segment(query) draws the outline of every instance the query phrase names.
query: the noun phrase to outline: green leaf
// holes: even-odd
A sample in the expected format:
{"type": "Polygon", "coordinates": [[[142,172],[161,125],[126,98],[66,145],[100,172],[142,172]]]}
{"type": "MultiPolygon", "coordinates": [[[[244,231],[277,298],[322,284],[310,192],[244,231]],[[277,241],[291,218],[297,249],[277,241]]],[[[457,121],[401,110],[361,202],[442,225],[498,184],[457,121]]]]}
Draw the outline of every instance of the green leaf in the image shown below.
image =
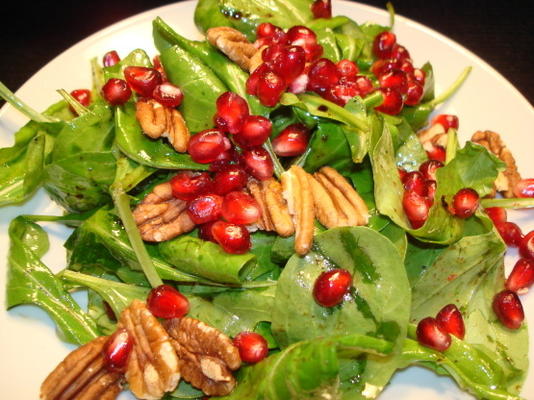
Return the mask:
{"type": "Polygon", "coordinates": [[[136,49],[131,52],[124,58],[118,63],[110,67],[103,68],[104,78],[105,83],[111,78],[122,79],[124,80],[124,69],[129,66],[133,66],[152,67],[152,63],[150,58],[144,50],[140,49],[136,49]]]}
{"type": "Polygon", "coordinates": [[[194,16],[194,22],[197,27],[202,33],[206,33],[208,29],[213,27],[228,26],[232,26],[231,21],[222,14],[220,9],[218,0],[199,0],[195,9],[194,16]]]}

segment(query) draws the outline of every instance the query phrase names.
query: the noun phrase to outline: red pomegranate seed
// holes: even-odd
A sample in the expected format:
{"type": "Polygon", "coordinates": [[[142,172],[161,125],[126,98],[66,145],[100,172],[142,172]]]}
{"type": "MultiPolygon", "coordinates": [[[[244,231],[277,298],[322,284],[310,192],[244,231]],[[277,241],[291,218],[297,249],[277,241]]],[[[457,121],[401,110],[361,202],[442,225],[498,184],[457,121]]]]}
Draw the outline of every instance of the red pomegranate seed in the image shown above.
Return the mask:
{"type": "Polygon", "coordinates": [[[531,231],[520,241],[519,246],[519,251],[521,256],[528,259],[533,260],[534,260],[534,231],[531,231]]]}
{"type": "Polygon", "coordinates": [[[257,96],[257,90],[259,82],[261,76],[270,71],[270,69],[266,63],[263,63],[253,71],[247,80],[246,86],[247,94],[257,96]]]}
{"type": "Polygon", "coordinates": [[[422,346],[428,347],[440,352],[447,350],[451,344],[451,337],[449,333],[443,330],[439,322],[435,319],[431,317],[428,317],[421,320],[418,324],[416,332],[418,341],[422,346]]]}
{"type": "Polygon", "coordinates": [[[421,196],[426,196],[426,190],[425,179],[422,173],[418,171],[413,171],[408,173],[407,173],[405,177],[402,181],[404,186],[404,190],[411,191],[417,192],[416,193],[421,196]]]}
{"type": "MultiPolygon", "coordinates": [[[[413,77],[414,72],[414,68],[413,65],[410,60],[406,59],[407,60],[403,60],[398,68],[404,72],[409,76],[411,76],[413,77]]],[[[415,81],[415,78],[412,78],[414,81],[415,81]]],[[[418,84],[419,82],[416,81],[418,84]]]]}
{"type": "Polygon", "coordinates": [[[213,221],[205,224],[200,225],[199,228],[199,237],[204,240],[212,242],[217,244],[217,242],[213,236],[212,232],[212,228],[213,224],[217,221],[213,221]]]}
{"type": "Polygon", "coordinates": [[[430,208],[424,196],[422,196],[417,193],[413,191],[405,191],[403,197],[403,207],[406,214],[411,224],[412,228],[417,229],[424,225],[428,217],[429,209],[430,208]]]}
{"type": "Polygon", "coordinates": [[[403,71],[397,69],[393,69],[393,70],[380,76],[379,79],[379,83],[382,88],[387,88],[394,89],[398,91],[402,94],[406,94],[408,87],[408,81],[406,75],[403,71]]]}
{"type": "Polygon", "coordinates": [[[451,128],[457,130],[459,127],[459,121],[457,116],[448,114],[440,114],[433,118],[431,124],[432,125],[438,124],[438,123],[442,125],[445,130],[446,131],[447,131],[451,128]]]}
{"type": "Polygon", "coordinates": [[[426,78],[426,74],[423,70],[416,68],[415,68],[412,75],[413,75],[413,79],[420,84],[424,86],[426,78]]]}
{"type": "Polygon", "coordinates": [[[288,85],[304,71],[305,65],[305,53],[302,47],[296,46],[286,46],[276,55],[272,61],[268,62],[269,65],[273,71],[284,79],[287,85],[288,85]]]}
{"type": "Polygon", "coordinates": [[[503,325],[510,329],[519,329],[524,319],[524,311],[520,300],[516,293],[509,290],[503,290],[495,295],[492,306],[495,313],[503,325]]]}
{"type": "Polygon", "coordinates": [[[388,57],[398,62],[402,62],[406,60],[410,60],[411,62],[411,57],[408,51],[405,47],[401,45],[395,44],[392,49],[390,57],[388,57]]]}
{"type": "Polygon", "coordinates": [[[506,283],[506,289],[517,292],[523,289],[527,289],[534,284],[534,259],[530,259],[520,258],[516,263],[512,271],[508,277],[506,283]]]}
{"type": "Polygon", "coordinates": [[[253,115],[246,118],[242,126],[241,131],[234,136],[235,142],[242,148],[248,149],[262,145],[270,136],[272,129],[272,124],[270,120],[261,116],[253,115]]]}
{"type": "Polygon", "coordinates": [[[329,89],[323,96],[327,99],[333,102],[342,107],[348,103],[352,98],[360,94],[358,86],[356,82],[350,81],[345,81],[345,82],[337,84],[329,89]]]}
{"type": "Polygon", "coordinates": [[[253,197],[246,193],[238,191],[234,191],[227,194],[224,198],[222,206],[222,216],[227,221],[234,224],[247,225],[257,222],[261,215],[261,211],[257,202],[253,197]]]}
{"type": "Polygon", "coordinates": [[[293,124],[288,126],[274,139],[272,143],[274,151],[278,156],[287,157],[291,157],[298,156],[304,153],[307,147],[309,139],[308,129],[302,124],[293,124]]]}
{"type": "Polygon", "coordinates": [[[338,70],[340,75],[343,77],[356,77],[356,76],[359,72],[359,70],[357,66],[354,62],[347,59],[343,59],[336,63],[336,66],[338,70]]]}
{"type": "Polygon", "coordinates": [[[394,33],[387,31],[379,33],[374,39],[373,44],[373,52],[376,57],[382,59],[386,59],[391,58],[392,53],[396,43],[396,37],[394,33]]]}
{"type": "Polygon", "coordinates": [[[211,231],[212,235],[225,252],[232,254],[241,254],[245,253],[250,249],[251,245],[250,235],[247,229],[243,226],[230,223],[223,221],[216,221],[212,226],[211,231]]]}
{"type": "Polygon", "coordinates": [[[486,208],[485,211],[488,216],[493,222],[495,224],[499,223],[503,223],[507,221],[507,213],[505,209],[500,207],[489,207],[491,208],[486,208]]]}
{"type": "Polygon", "coordinates": [[[248,104],[245,99],[233,92],[226,92],[219,96],[216,102],[217,111],[214,120],[217,127],[223,131],[235,134],[240,131],[241,128],[245,119],[249,114],[248,104]]]}
{"type": "Polygon", "coordinates": [[[313,295],[316,302],[323,307],[332,307],[341,303],[345,295],[349,290],[352,284],[352,276],[349,271],[342,269],[335,269],[324,272],[319,275],[315,282],[313,290],[313,295]]]}
{"type": "Polygon", "coordinates": [[[280,55],[287,46],[280,44],[275,44],[269,46],[262,51],[262,59],[269,67],[272,71],[272,65],[271,63],[280,55]]]}
{"type": "Polygon", "coordinates": [[[391,71],[397,67],[396,63],[392,62],[391,60],[379,59],[373,63],[371,67],[371,71],[377,78],[391,71]]]}
{"type": "Polygon", "coordinates": [[[104,350],[104,364],[109,371],[120,372],[125,372],[129,356],[133,347],[134,339],[126,329],[122,328],[117,330],[114,334],[110,336],[106,343],[104,350]]]}
{"type": "Polygon", "coordinates": [[[312,64],[309,74],[308,90],[314,91],[320,94],[326,92],[330,88],[339,82],[341,76],[335,64],[331,61],[325,58],[321,58],[312,64]]]}
{"type": "Polygon", "coordinates": [[[209,194],[205,195],[202,195],[189,202],[187,212],[192,221],[196,224],[202,224],[217,220],[221,216],[223,201],[223,197],[215,194],[209,194]]]}
{"type": "Polygon", "coordinates": [[[321,46],[317,42],[317,37],[315,33],[310,29],[306,27],[302,26],[294,26],[288,30],[287,34],[287,38],[291,45],[295,46],[299,46],[303,48],[305,52],[307,62],[310,62],[318,58],[322,55],[323,50],[321,46]]]}
{"type": "Polygon", "coordinates": [[[180,88],[176,86],[169,82],[164,82],[164,83],[157,85],[153,91],[152,96],[155,100],[161,104],[166,107],[173,108],[178,107],[182,102],[183,98],[183,94],[180,88]]]}
{"type": "Polygon", "coordinates": [[[162,80],[163,83],[168,82],[168,80],[164,69],[161,63],[160,57],[159,55],[155,55],[152,61],[154,68],[161,74],[162,80]]]}
{"type": "Polygon", "coordinates": [[[241,360],[248,363],[254,364],[263,360],[268,354],[268,343],[262,335],[254,332],[240,332],[233,340],[233,344],[238,348],[241,360]]]}
{"type": "Polygon", "coordinates": [[[292,93],[297,94],[303,93],[307,90],[306,89],[309,82],[309,77],[308,72],[306,67],[303,73],[302,73],[296,78],[291,83],[288,88],[288,91],[292,93]]]}
{"type": "Polygon", "coordinates": [[[426,196],[428,200],[427,204],[430,208],[431,207],[434,201],[436,191],[437,187],[437,184],[435,180],[426,180],[425,183],[426,196]]]}
{"type": "Polygon", "coordinates": [[[131,90],[125,80],[114,78],[110,78],[102,88],[102,94],[105,100],[112,105],[116,106],[121,105],[127,102],[130,98],[132,94],[131,90]]]}
{"type": "Polygon", "coordinates": [[[427,155],[430,160],[435,160],[444,163],[446,160],[446,150],[443,146],[437,145],[436,145],[431,148],[433,149],[426,151],[427,155]]]}
{"type": "Polygon", "coordinates": [[[474,214],[477,209],[479,205],[479,197],[478,193],[474,190],[470,188],[465,188],[458,191],[454,196],[452,202],[452,206],[448,209],[452,214],[459,218],[464,219],[468,218],[474,214]]]}
{"type": "Polygon", "coordinates": [[[120,58],[118,54],[115,50],[114,50],[107,52],[103,57],[103,58],[102,62],[104,67],[110,67],[120,62],[120,58]]]}
{"type": "Polygon", "coordinates": [[[136,92],[145,97],[151,97],[156,86],[162,83],[162,78],[160,73],[156,70],[157,69],[137,66],[129,66],[124,69],[124,76],[129,86],[136,92]]]}
{"type": "Polygon", "coordinates": [[[227,137],[218,129],[211,129],[203,131],[191,136],[188,146],[188,152],[194,161],[200,163],[209,163],[215,161],[220,154],[230,149],[231,144],[227,137]]]}
{"type": "Polygon", "coordinates": [[[523,179],[519,181],[513,189],[514,194],[516,197],[525,198],[534,198],[534,178],[529,178],[531,179],[523,179]]]}
{"type": "Polygon", "coordinates": [[[412,106],[419,104],[422,98],[424,93],[424,89],[422,85],[413,80],[409,80],[406,92],[406,97],[404,101],[405,105],[412,106]]]}
{"type": "Polygon", "coordinates": [[[424,179],[431,180],[436,180],[436,170],[444,166],[442,162],[435,160],[428,160],[420,165],[419,170],[424,178],[424,179]]]}
{"type": "Polygon", "coordinates": [[[401,181],[405,181],[404,180],[408,173],[406,170],[399,168],[398,169],[399,177],[401,181]]]}
{"type": "Polygon", "coordinates": [[[247,180],[247,174],[240,166],[236,165],[231,165],[215,173],[214,180],[214,192],[220,195],[224,195],[233,191],[239,190],[246,186],[247,180]]]}
{"type": "Polygon", "coordinates": [[[312,12],[314,16],[314,18],[332,18],[331,1],[329,0],[315,0],[311,7],[312,12]]]}
{"type": "Polygon", "coordinates": [[[207,172],[201,172],[183,171],[174,176],[170,181],[171,186],[174,197],[185,201],[189,201],[202,194],[208,193],[212,190],[213,184],[209,175],[207,172]]]}
{"type": "Polygon", "coordinates": [[[283,30],[271,23],[262,23],[257,26],[256,33],[258,38],[271,37],[278,31],[283,30]]]}
{"type": "Polygon", "coordinates": [[[259,147],[257,148],[243,151],[242,156],[242,160],[245,166],[247,171],[255,178],[260,180],[264,180],[268,179],[273,176],[274,168],[273,162],[268,152],[264,149],[259,147]]]}
{"type": "Polygon", "coordinates": [[[180,318],[187,314],[189,310],[189,302],[187,298],[172,286],[164,284],[152,289],[147,298],[147,306],[153,315],[159,318],[169,319],[176,318],[180,318]]]}
{"type": "Polygon", "coordinates": [[[396,90],[387,88],[383,89],[379,89],[382,94],[384,98],[383,103],[379,106],[376,107],[376,110],[390,115],[394,115],[399,114],[403,107],[403,102],[402,95],[396,90]]]}
{"type": "Polygon", "coordinates": [[[437,314],[436,319],[441,327],[444,331],[457,337],[460,339],[464,339],[465,333],[465,327],[463,317],[461,313],[457,307],[453,304],[449,304],[442,308],[437,314]]]}
{"type": "MultiPolygon", "coordinates": [[[[70,92],[70,95],[83,106],[86,107],[90,106],[91,100],[91,91],[87,89],[77,89],[70,92]]],[[[74,113],[74,111],[71,107],[71,111],[73,111],[74,113]]]]}
{"type": "Polygon", "coordinates": [[[257,96],[261,103],[265,106],[270,107],[274,107],[279,101],[287,86],[286,85],[285,81],[282,77],[271,71],[269,71],[259,76],[257,87],[257,96]]]}
{"type": "Polygon", "coordinates": [[[259,48],[265,45],[280,44],[288,44],[287,36],[285,32],[281,28],[270,23],[261,23],[257,28],[257,40],[255,44],[257,48],[259,48]]]}
{"type": "Polygon", "coordinates": [[[501,223],[494,223],[499,233],[506,244],[511,247],[518,247],[523,239],[523,235],[521,230],[518,225],[512,222],[505,222],[501,223]]]}
{"type": "Polygon", "coordinates": [[[356,83],[358,87],[359,91],[359,95],[363,98],[373,90],[373,86],[371,81],[368,77],[364,76],[357,76],[356,79],[356,83]]]}

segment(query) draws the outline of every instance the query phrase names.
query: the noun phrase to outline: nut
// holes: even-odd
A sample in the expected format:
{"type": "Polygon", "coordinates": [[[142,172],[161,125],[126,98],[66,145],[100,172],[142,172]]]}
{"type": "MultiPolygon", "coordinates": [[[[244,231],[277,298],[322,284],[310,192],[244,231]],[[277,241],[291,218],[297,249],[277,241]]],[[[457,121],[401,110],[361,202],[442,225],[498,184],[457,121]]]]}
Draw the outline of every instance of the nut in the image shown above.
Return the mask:
{"type": "Polygon", "coordinates": [[[254,68],[258,66],[258,57],[261,58],[261,52],[251,43],[247,40],[246,36],[234,28],[228,27],[214,27],[207,30],[207,38],[210,43],[217,48],[244,70],[251,72],[254,68]],[[259,52],[259,56],[255,54],[259,52]],[[250,61],[254,58],[253,62],[250,61]]]}
{"type": "Polygon", "coordinates": [[[436,146],[440,146],[446,149],[448,138],[448,136],[442,124],[435,124],[430,127],[424,130],[418,131],[418,137],[425,151],[430,151],[436,146]]]}
{"type": "Polygon", "coordinates": [[[143,240],[153,242],[159,242],[171,239],[183,233],[191,231],[195,225],[186,212],[187,203],[179,199],[173,198],[171,184],[167,182],[156,186],[150,194],[134,209],[133,213],[134,219],[140,231],[143,240]]]}
{"type": "Polygon", "coordinates": [[[471,138],[472,141],[485,147],[494,154],[506,164],[506,169],[502,172],[500,172],[495,182],[496,190],[502,193],[507,198],[515,197],[513,189],[521,178],[516,165],[515,159],[498,134],[491,131],[476,131],[471,138]]]}
{"type": "Polygon", "coordinates": [[[139,100],[136,104],[136,117],[139,122],[144,133],[148,136],[154,139],[161,137],[166,137],[176,151],[182,153],[186,151],[189,140],[190,134],[185,122],[180,112],[173,108],[165,107],[153,99],[148,100],[139,100]]]}
{"type": "Polygon", "coordinates": [[[179,383],[180,375],[178,358],[166,330],[147,308],[145,303],[135,299],[129,307],[122,312],[118,326],[127,329],[129,334],[134,338],[134,345],[127,364],[126,377],[131,391],[138,399],[160,399],[167,392],[174,390],[179,383]]]}
{"type": "Polygon", "coordinates": [[[122,389],[123,373],[109,371],[105,368],[103,349],[109,337],[98,337],[92,341],[78,348],[72,352],[50,373],[41,386],[40,400],[67,400],[72,399],[95,400],[106,399],[111,400],[116,398],[122,389]]]}
{"type": "Polygon", "coordinates": [[[195,387],[201,389],[207,396],[221,396],[229,394],[237,384],[231,371],[238,369],[241,363],[238,349],[233,344],[231,339],[216,329],[196,319],[186,317],[181,319],[173,319],[166,321],[166,328],[173,339],[173,344],[180,360],[180,370],[184,379],[195,387]]]}

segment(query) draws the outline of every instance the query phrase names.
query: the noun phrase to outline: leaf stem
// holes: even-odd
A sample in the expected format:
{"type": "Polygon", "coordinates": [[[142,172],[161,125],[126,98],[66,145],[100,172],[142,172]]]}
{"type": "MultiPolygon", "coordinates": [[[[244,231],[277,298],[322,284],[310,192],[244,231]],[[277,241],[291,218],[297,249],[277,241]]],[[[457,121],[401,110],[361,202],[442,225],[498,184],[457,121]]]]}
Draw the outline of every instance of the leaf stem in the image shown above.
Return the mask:
{"type": "Polygon", "coordinates": [[[469,66],[464,69],[453,84],[443,93],[437,97],[425,104],[431,107],[434,107],[442,103],[452,96],[460,87],[468,77],[473,67],[469,66]]]}
{"type": "Polygon", "coordinates": [[[446,157],[445,164],[447,164],[452,160],[455,158],[457,150],[458,144],[457,133],[455,129],[451,128],[450,128],[447,133],[446,157]]]}
{"type": "Polygon", "coordinates": [[[60,120],[56,118],[49,116],[44,115],[38,112],[25,103],[12,92],[0,81],[0,97],[15,108],[20,112],[33,121],[41,123],[59,122],[60,120]]]}
{"type": "Polygon", "coordinates": [[[492,207],[499,207],[513,209],[530,208],[534,208],[534,198],[485,198],[480,201],[481,205],[485,208],[492,207]]]}
{"type": "Polygon", "coordinates": [[[58,89],[57,91],[79,116],[86,114],[90,112],[90,110],[85,107],[76,100],[73,96],[63,89],[58,89]]]}
{"type": "Polygon", "coordinates": [[[281,176],[285,171],[273,149],[270,139],[266,139],[268,140],[263,144],[263,148],[268,152],[273,162],[274,168],[274,173],[279,180],[281,176]]]}
{"type": "Polygon", "coordinates": [[[387,2],[386,5],[387,10],[388,10],[390,21],[389,20],[389,25],[390,29],[393,29],[395,21],[395,10],[393,5],[391,2],[387,2]]]}

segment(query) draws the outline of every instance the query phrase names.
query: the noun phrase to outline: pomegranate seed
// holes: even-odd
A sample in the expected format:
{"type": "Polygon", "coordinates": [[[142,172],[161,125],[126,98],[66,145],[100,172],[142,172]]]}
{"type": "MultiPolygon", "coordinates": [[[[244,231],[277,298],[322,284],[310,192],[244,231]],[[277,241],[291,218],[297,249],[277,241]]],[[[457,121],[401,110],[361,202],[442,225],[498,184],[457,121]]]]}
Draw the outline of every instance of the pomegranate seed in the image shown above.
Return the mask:
{"type": "MultiPolygon", "coordinates": [[[[82,105],[82,106],[87,107],[90,105],[91,101],[91,94],[90,90],[86,89],[78,89],[71,91],[70,94],[74,99],[82,105]]],[[[74,113],[74,111],[71,107],[71,111],[73,111],[74,113]]]]}
{"type": "Polygon", "coordinates": [[[178,107],[181,103],[183,99],[183,94],[180,88],[176,86],[169,82],[164,82],[164,83],[157,85],[153,91],[152,96],[155,100],[161,104],[166,107],[173,108],[178,107]]]}
{"type": "Polygon", "coordinates": [[[176,289],[169,285],[163,284],[151,290],[147,298],[147,306],[153,315],[159,318],[169,319],[176,318],[180,318],[187,314],[189,310],[189,302],[187,298],[176,289]]]}
{"type": "Polygon", "coordinates": [[[253,115],[246,118],[239,133],[234,136],[235,141],[241,148],[251,148],[261,146],[270,136],[272,129],[272,124],[270,120],[261,116],[253,115]]]}
{"type": "Polygon", "coordinates": [[[523,235],[521,230],[518,225],[512,222],[505,222],[501,223],[494,223],[499,233],[506,244],[511,247],[518,247],[523,239],[523,235]]]}
{"type": "Polygon", "coordinates": [[[457,116],[448,114],[440,114],[433,118],[431,125],[440,124],[442,125],[445,131],[447,131],[451,128],[457,130],[459,127],[459,121],[457,116]]]}
{"type": "Polygon", "coordinates": [[[233,340],[233,344],[238,348],[241,360],[245,362],[253,364],[261,361],[268,355],[268,346],[267,342],[263,336],[254,332],[240,332],[233,340]]]}
{"type": "Polygon", "coordinates": [[[419,170],[424,178],[424,179],[431,180],[436,180],[436,170],[444,166],[442,162],[435,160],[428,160],[420,165],[419,170]]]}
{"type": "Polygon", "coordinates": [[[495,313],[503,325],[510,329],[519,329],[524,319],[524,313],[522,305],[519,298],[515,292],[508,290],[503,290],[495,295],[492,306],[495,313]]]}
{"type": "Polygon", "coordinates": [[[408,87],[408,81],[406,75],[403,71],[397,69],[393,69],[393,70],[380,76],[379,79],[379,83],[382,88],[386,88],[395,89],[402,94],[406,94],[408,87]]]}
{"type": "Polygon", "coordinates": [[[379,59],[373,63],[371,67],[371,71],[377,78],[391,71],[397,67],[395,63],[390,60],[379,59]]]}
{"type": "Polygon", "coordinates": [[[459,218],[464,219],[468,218],[474,214],[477,209],[479,205],[479,197],[478,193],[474,190],[470,188],[465,188],[458,191],[454,196],[452,202],[452,206],[449,210],[452,214],[459,218]]]}
{"type": "Polygon", "coordinates": [[[162,80],[161,74],[156,70],[157,69],[137,66],[129,66],[124,69],[124,76],[130,87],[136,92],[145,97],[151,97],[153,92],[157,85],[161,84],[162,80]]]}
{"type": "Polygon", "coordinates": [[[236,165],[231,165],[215,173],[214,180],[214,190],[216,194],[223,195],[241,189],[246,186],[247,180],[247,175],[245,171],[240,167],[236,165]]]}
{"type": "Polygon", "coordinates": [[[431,317],[428,317],[421,320],[418,324],[416,332],[418,341],[422,346],[428,347],[440,352],[447,350],[451,344],[451,337],[449,333],[443,330],[439,322],[435,319],[431,317]]]}
{"type": "Polygon", "coordinates": [[[359,72],[357,65],[353,62],[347,59],[344,59],[338,62],[337,62],[336,66],[338,70],[340,75],[343,77],[356,77],[356,76],[359,72]]]}
{"type": "Polygon", "coordinates": [[[223,197],[215,194],[206,194],[198,197],[189,202],[187,212],[192,221],[196,224],[202,224],[217,220],[221,215],[222,211],[223,197]]]}
{"type": "Polygon", "coordinates": [[[316,302],[323,307],[332,307],[341,303],[345,295],[349,290],[352,284],[352,276],[349,271],[342,269],[334,269],[322,273],[318,277],[315,282],[313,290],[313,295],[316,302]]]}
{"type": "Polygon", "coordinates": [[[211,129],[203,131],[191,136],[188,146],[188,152],[194,161],[200,163],[209,163],[216,160],[220,154],[230,149],[231,144],[227,137],[218,129],[211,129]]]}
{"type": "Polygon", "coordinates": [[[428,200],[428,206],[431,207],[434,201],[436,191],[437,187],[437,184],[435,180],[426,180],[425,183],[426,196],[428,200]]]}
{"type": "MultiPolygon", "coordinates": [[[[404,72],[409,76],[412,77],[414,72],[414,68],[413,65],[410,60],[407,59],[402,61],[399,67],[400,70],[404,72]]],[[[413,77],[412,79],[415,81],[415,79],[413,77]]],[[[419,82],[416,81],[418,84],[419,82]]]]}
{"type": "Polygon", "coordinates": [[[420,84],[424,86],[426,78],[426,74],[423,70],[416,68],[414,70],[412,75],[414,80],[420,84]]]}
{"type": "Polygon", "coordinates": [[[288,85],[304,71],[305,65],[305,53],[302,47],[296,46],[287,46],[282,49],[279,54],[276,55],[272,61],[268,63],[274,72],[283,78],[288,85]]]}
{"type": "Polygon", "coordinates": [[[307,63],[313,61],[321,56],[323,51],[322,47],[317,42],[317,37],[315,33],[310,29],[306,27],[302,26],[294,26],[288,30],[287,34],[287,38],[290,44],[294,46],[299,46],[304,49],[307,63]]]}
{"type": "Polygon", "coordinates": [[[460,339],[464,339],[465,333],[465,327],[463,317],[461,313],[457,307],[453,304],[449,304],[442,308],[437,314],[436,319],[441,327],[444,331],[457,337],[460,339]]]}
{"type": "Polygon", "coordinates": [[[227,194],[224,198],[222,206],[222,215],[225,220],[233,224],[246,225],[256,223],[261,215],[261,211],[257,202],[253,197],[246,193],[238,191],[234,191],[227,194]]]}
{"type": "Polygon", "coordinates": [[[269,67],[272,71],[272,65],[271,63],[282,53],[286,46],[279,44],[274,44],[276,45],[271,45],[264,49],[262,53],[262,59],[269,67]]]}
{"type": "Polygon", "coordinates": [[[446,150],[443,146],[437,145],[436,145],[431,148],[433,149],[426,151],[427,155],[430,160],[435,160],[444,163],[446,160],[446,150]]]}
{"type": "Polygon", "coordinates": [[[134,344],[134,339],[126,329],[122,328],[117,330],[114,334],[110,336],[106,343],[104,350],[104,364],[108,370],[116,372],[124,372],[126,368],[128,359],[134,344]]]}
{"type": "Polygon", "coordinates": [[[114,78],[110,78],[102,88],[102,94],[105,100],[112,105],[116,106],[121,105],[127,102],[130,98],[132,94],[131,90],[125,80],[114,78]]]}
{"type": "Polygon", "coordinates": [[[408,173],[407,173],[405,177],[402,181],[404,186],[404,189],[408,191],[412,191],[416,192],[419,196],[426,196],[426,190],[425,179],[422,173],[418,171],[413,171],[408,173]]]}
{"type": "Polygon", "coordinates": [[[325,92],[339,81],[341,76],[335,64],[331,61],[325,58],[321,58],[312,64],[309,74],[308,90],[314,91],[320,94],[325,92]]]}
{"type": "Polygon", "coordinates": [[[115,50],[114,50],[107,52],[103,57],[103,58],[102,62],[104,67],[110,67],[120,62],[120,58],[118,54],[115,50]]]}
{"type": "Polygon", "coordinates": [[[406,97],[404,103],[409,106],[413,106],[419,104],[422,98],[424,93],[424,89],[422,85],[413,80],[409,80],[406,92],[406,97]]]}
{"type": "Polygon", "coordinates": [[[493,222],[495,224],[499,223],[503,223],[507,221],[507,213],[505,209],[500,207],[489,207],[491,208],[486,208],[485,211],[488,216],[493,222]]]}
{"type": "Polygon", "coordinates": [[[162,83],[168,82],[168,79],[164,69],[161,63],[160,57],[159,55],[155,55],[153,59],[153,65],[156,70],[161,74],[162,79],[162,83]]]}
{"type": "Polygon", "coordinates": [[[114,311],[111,307],[108,302],[104,301],[103,302],[103,307],[106,314],[108,318],[112,321],[116,322],[117,320],[117,318],[114,311]]]}
{"type": "Polygon", "coordinates": [[[534,231],[531,231],[520,241],[519,246],[519,251],[521,256],[528,259],[534,260],[534,231]]]}
{"type": "Polygon", "coordinates": [[[359,91],[359,95],[363,98],[373,90],[373,86],[371,81],[368,77],[364,76],[357,76],[356,79],[356,83],[358,87],[359,91]]]}
{"type": "Polygon", "coordinates": [[[210,192],[213,184],[209,175],[207,172],[201,172],[183,171],[174,176],[170,181],[171,186],[174,197],[185,201],[189,201],[202,194],[210,192]]]}
{"type": "Polygon", "coordinates": [[[376,107],[376,110],[390,115],[394,115],[399,114],[403,107],[403,102],[402,95],[396,90],[388,88],[382,89],[378,89],[382,92],[384,98],[383,103],[379,106],[376,107]]]}
{"type": "Polygon", "coordinates": [[[520,258],[516,263],[512,271],[508,277],[506,283],[506,289],[517,292],[523,289],[527,289],[534,284],[534,259],[530,259],[520,258]]]}
{"type": "Polygon", "coordinates": [[[398,62],[402,62],[406,60],[412,60],[408,51],[405,47],[401,45],[395,44],[392,49],[391,54],[388,58],[390,58],[398,62]]]}
{"type": "Polygon", "coordinates": [[[280,27],[276,26],[271,23],[262,23],[257,27],[256,31],[257,37],[261,38],[264,37],[272,37],[277,31],[281,31],[282,30],[280,27]]]}
{"type": "Polygon", "coordinates": [[[217,127],[223,131],[235,134],[239,132],[245,119],[249,114],[248,104],[245,99],[233,92],[226,92],[219,96],[216,102],[217,112],[214,118],[214,121],[217,127]]]}
{"type": "Polygon", "coordinates": [[[270,107],[274,107],[279,101],[286,88],[286,84],[285,81],[282,77],[271,71],[269,71],[259,76],[257,87],[257,96],[261,103],[265,106],[270,107]]]}
{"type": "Polygon", "coordinates": [[[408,173],[406,170],[399,168],[398,169],[399,176],[401,181],[405,181],[404,180],[408,173]]]}
{"type": "Polygon", "coordinates": [[[314,18],[327,18],[327,19],[332,17],[331,2],[330,0],[315,0],[311,7],[312,12],[314,16],[314,18]]]}
{"type": "Polygon", "coordinates": [[[268,179],[273,176],[274,168],[273,162],[268,152],[264,149],[259,147],[257,148],[243,151],[242,156],[242,161],[243,161],[247,171],[254,177],[260,180],[264,180],[268,179]]]}
{"type": "Polygon", "coordinates": [[[260,78],[262,76],[266,73],[270,71],[270,69],[267,64],[263,63],[253,71],[247,80],[246,86],[247,94],[252,95],[257,95],[257,90],[260,78]]]}
{"type": "Polygon", "coordinates": [[[261,23],[257,28],[257,35],[258,39],[255,45],[259,48],[265,45],[280,44],[288,44],[287,34],[281,28],[270,23],[261,23]]]}
{"type": "Polygon", "coordinates": [[[394,33],[387,31],[379,33],[374,39],[373,44],[373,52],[376,57],[382,59],[386,59],[391,58],[392,53],[394,48],[396,44],[396,37],[394,33]]]}
{"type": "Polygon", "coordinates": [[[204,240],[212,242],[217,244],[217,242],[214,237],[212,232],[212,228],[213,224],[217,221],[213,221],[200,225],[199,228],[199,237],[204,240]]]}
{"type": "Polygon", "coordinates": [[[534,178],[529,178],[531,179],[523,179],[519,181],[513,189],[514,194],[516,197],[525,198],[534,198],[534,178]]]}
{"type": "Polygon", "coordinates": [[[424,196],[420,195],[414,191],[405,191],[403,197],[403,207],[406,214],[411,224],[412,228],[417,229],[424,225],[428,217],[429,209],[430,208],[424,196]]]}
{"type": "Polygon", "coordinates": [[[308,72],[306,67],[305,71],[296,78],[291,83],[288,88],[288,91],[292,93],[297,94],[304,93],[306,90],[307,86],[309,82],[309,77],[308,72]]]}
{"type": "Polygon", "coordinates": [[[291,157],[298,156],[304,153],[308,145],[309,137],[307,128],[302,124],[293,124],[288,126],[274,139],[272,143],[274,151],[278,156],[287,157],[291,157]]]}
{"type": "Polygon", "coordinates": [[[243,226],[230,223],[223,221],[216,221],[212,226],[211,231],[212,235],[225,252],[233,254],[241,254],[245,253],[250,249],[251,245],[250,235],[247,229],[243,226]]]}

